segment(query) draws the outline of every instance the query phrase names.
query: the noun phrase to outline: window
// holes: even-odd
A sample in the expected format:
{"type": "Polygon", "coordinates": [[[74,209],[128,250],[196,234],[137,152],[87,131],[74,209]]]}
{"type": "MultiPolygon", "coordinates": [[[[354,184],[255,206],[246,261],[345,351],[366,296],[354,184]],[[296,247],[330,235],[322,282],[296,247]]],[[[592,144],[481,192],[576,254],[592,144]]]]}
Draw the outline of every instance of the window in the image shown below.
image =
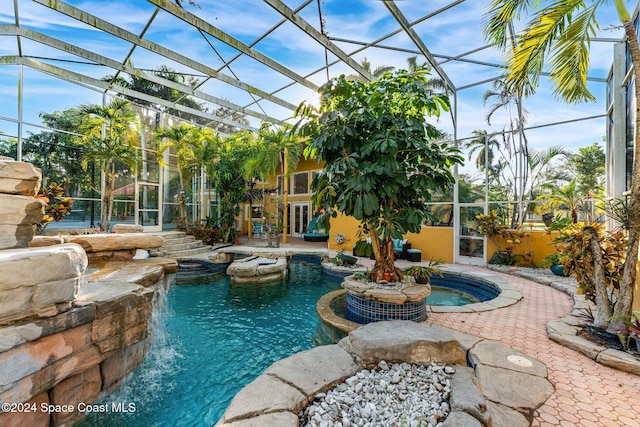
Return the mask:
{"type": "Polygon", "coordinates": [[[300,173],[294,174],[293,179],[293,184],[291,194],[309,194],[309,176],[308,172],[300,173]]]}

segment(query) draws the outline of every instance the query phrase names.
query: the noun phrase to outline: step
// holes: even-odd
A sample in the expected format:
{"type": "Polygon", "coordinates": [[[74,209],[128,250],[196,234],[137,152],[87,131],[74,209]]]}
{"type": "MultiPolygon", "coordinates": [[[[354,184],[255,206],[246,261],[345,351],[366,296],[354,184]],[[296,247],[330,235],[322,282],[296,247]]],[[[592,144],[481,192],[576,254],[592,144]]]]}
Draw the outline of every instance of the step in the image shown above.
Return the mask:
{"type": "Polygon", "coordinates": [[[203,245],[202,241],[198,240],[193,240],[187,242],[174,244],[173,242],[169,243],[165,242],[160,248],[160,250],[167,251],[173,251],[189,249],[195,248],[199,247],[203,245]]]}
{"type": "Polygon", "coordinates": [[[194,255],[212,252],[212,246],[203,246],[198,248],[190,249],[175,251],[168,252],[165,256],[172,258],[180,259],[187,258],[194,255]]]}
{"type": "Polygon", "coordinates": [[[168,238],[164,237],[164,245],[180,244],[194,241],[195,240],[194,236],[190,235],[186,236],[168,238]]]}

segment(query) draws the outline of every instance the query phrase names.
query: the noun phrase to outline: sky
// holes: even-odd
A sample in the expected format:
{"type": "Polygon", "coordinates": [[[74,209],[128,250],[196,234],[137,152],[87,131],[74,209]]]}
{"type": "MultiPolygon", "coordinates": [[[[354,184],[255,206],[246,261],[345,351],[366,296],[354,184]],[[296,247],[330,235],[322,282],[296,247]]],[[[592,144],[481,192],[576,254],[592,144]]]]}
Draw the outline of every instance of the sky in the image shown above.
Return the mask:
{"type": "MultiPolygon", "coordinates": [[[[457,137],[469,137],[474,130],[500,131],[507,125],[509,117],[506,111],[497,113],[489,126],[485,118],[488,108],[483,102],[483,94],[492,87],[490,83],[473,85],[498,75],[497,68],[470,62],[444,61],[446,57],[455,57],[482,47],[481,20],[487,2],[476,0],[459,1],[456,6],[446,9],[453,0],[400,0],[395,3],[409,23],[430,14],[434,15],[413,27],[457,88],[472,86],[457,92],[454,103],[458,124],[457,137]]],[[[293,81],[265,65],[242,54],[226,68],[223,63],[237,55],[238,51],[209,35],[205,36],[179,18],[163,10],[156,15],[146,31],[145,27],[157,6],[142,0],[67,0],[67,3],[137,35],[144,31],[147,39],[295,105],[303,101],[318,103],[315,91],[298,84],[285,87],[293,81]]],[[[46,7],[44,0],[17,0],[18,9],[17,20],[12,0],[0,0],[6,6],[0,7],[0,23],[20,26],[100,54],[120,63],[128,57],[137,68],[153,69],[165,64],[178,71],[193,74],[204,82],[199,90],[281,120],[291,121],[292,111],[264,99],[258,103],[246,92],[214,79],[205,80],[201,72],[139,47],[131,52],[132,44],[46,7]]],[[[199,8],[185,5],[185,10],[211,25],[227,33],[277,62],[319,86],[326,82],[326,71],[320,69],[325,63],[325,51],[319,44],[283,17],[265,2],[258,0],[198,0],[199,8]],[[255,43],[258,38],[274,27],[272,33],[255,43]]],[[[350,54],[384,35],[392,34],[400,27],[382,2],[377,0],[307,0],[298,15],[319,30],[318,2],[321,6],[324,33],[342,50],[350,54]],[[358,41],[362,44],[346,43],[343,39],[358,41]]],[[[29,67],[23,67],[23,122],[41,124],[38,113],[58,111],[88,103],[102,103],[102,93],[48,75],[29,67]]],[[[589,85],[598,100],[589,104],[569,105],[555,99],[544,78],[536,96],[525,100],[529,127],[605,114],[605,84],[594,82],[589,85]]],[[[97,79],[114,73],[109,67],[85,64],[86,59],[24,37],[0,35],[0,57],[22,55],[97,79]]],[[[605,133],[605,118],[601,118],[530,131],[530,146],[542,149],[559,144],[574,150],[601,140],[605,133]]],[[[19,66],[3,64],[0,68],[0,132],[12,136],[17,135],[19,66]]],[[[379,43],[401,50],[368,47],[352,56],[358,62],[366,58],[373,66],[387,65],[405,69],[407,58],[418,48],[403,31],[379,43]]],[[[607,78],[613,55],[613,44],[609,42],[592,43],[590,77],[607,78]]],[[[599,15],[600,37],[618,40],[622,38],[622,29],[607,30],[619,22],[611,6],[599,15]]],[[[482,63],[501,63],[501,54],[488,47],[463,58],[482,63]]],[[[330,77],[354,72],[348,65],[340,63],[329,68],[330,77]]],[[[453,126],[449,116],[442,116],[436,124],[453,135],[453,126]]],[[[293,10],[303,4],[302,0],[284,0],[287,6],[293,10]]],[[[252,126],[259,127],[259,120],[251,118],[252,126]]],[[[329,52],[327,61],[332,62],[337,58],[329,52]]],[[[630,9],[634,9],[636,2],[627,2],[630,9]]],[[[24,131],[39,131],[26,125],[24,131]]]]}

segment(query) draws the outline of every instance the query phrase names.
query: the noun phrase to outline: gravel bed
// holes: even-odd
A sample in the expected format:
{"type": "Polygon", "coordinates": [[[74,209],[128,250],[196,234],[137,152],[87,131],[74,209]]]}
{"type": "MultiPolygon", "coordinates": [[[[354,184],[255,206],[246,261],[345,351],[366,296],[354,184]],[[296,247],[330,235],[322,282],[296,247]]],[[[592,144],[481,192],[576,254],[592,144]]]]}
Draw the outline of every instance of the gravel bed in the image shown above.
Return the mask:
{"type": "Polygon", "coordinates": [[[300,415],[300,425],[310,427],[340,427],[363,426],[367,427],[380,426],[391,427],[396,426],[411,427],[424,426],[435,427],[440,426],[450,411],[448,400],[451,388],[450,379],[455,370],[451,367],[432,364],[428,366],[422,366],[405,363],[387,365],[386,361],[380,361],[377,368],[370,370],[364,369],[326,393],[319,393],[314,400],[300,415]]]}
{"type": "Polygon", "coordinates": [[[546,268],[522,267],[521,266],[515,267],[502,266],[490,265],[489,268],[498,271],[506,273],[515,272],[523,273],[534,276],[539,276],[543,277],[547,279],[552,279],[557,282],[566,283],[564,284],[572,285],[577,287],[577,281],[572,277],[568,277],[558,276],[554,274],[550,269],[546,268]]]}

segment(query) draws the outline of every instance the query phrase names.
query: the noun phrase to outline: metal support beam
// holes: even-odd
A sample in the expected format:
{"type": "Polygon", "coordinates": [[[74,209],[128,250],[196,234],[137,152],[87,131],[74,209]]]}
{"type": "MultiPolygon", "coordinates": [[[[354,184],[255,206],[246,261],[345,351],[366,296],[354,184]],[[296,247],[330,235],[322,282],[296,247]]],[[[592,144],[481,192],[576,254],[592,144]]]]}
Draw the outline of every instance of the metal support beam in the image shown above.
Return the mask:
{"type": "Polygon", "coordinates": [[[146,0],[182,20],[193,27],[206,33],[214,37],[224,43],[245,54],[289,78],[290,78],[314,91],[318,91],[319,87],[315,84],[263,54],[250,47],[244,43],[225,32],[219,29],[172,3],[162,0],[146,0]]]}
{"type": "Polygon", "coordinates": [[[371,74],[358,63],[325,36],[303,19],[296,14],[280,0],[262,0],[266,3],[323,46],[352,68],[369,82],[372,78],[371,74]]]}
{"type": "Polygon", "coordinates": [[[35,2],[71,17],[79,21],[131,43],[135,44],[152,52],[219,80],[223,82],[267,100],[293,111],[297,106],[257,88],[241,82],[230,76],[218,72],[214,69],[148,40],[141,38],[134,34],[120,27],[114,25],[82,10],[74,7],[60,0],[53,2],[49,0],[32,0],[35,2]]]}
{"type": "Polygon", "coordinates": [[[400,10],[393,1],[383,1],[384,4],[402,28],[425,57],[439,76],[443,79],[448,90],[455,92],[455,86],[446,73],[440,66],[422,40],[411,26],[400,10]]]}
{"type": "Polygon", "coordinates": [[[255,132],[258,132],[257,128],[233,121],[178,104],[173,103],[153,96],[129,89],[87,76],[28,58],[23,58],[15,56],[5,56],[0,58],[0,65],[24,65],[34,69],[74,83],[78,82],[82,83],[105,90],[110,90],[125,95],[187,113],[213,121],[222,123],[255,132]]]}
{"type": "Polygon", "coordinates": [[[6,24],[0,24],[0,35],[18,35],[43,44],[111,68],[118,71],[143,78],[149,81],[163,85],[177,90],[190,96],[210,102],[275,124],[282,124],[280,120],[268,116],[243,107],[220,98],[212,96],[182,84],[168,80],[156,75],[122,63],[92,52],[26,28],[18,28],[12,25],[6,24]]]}

